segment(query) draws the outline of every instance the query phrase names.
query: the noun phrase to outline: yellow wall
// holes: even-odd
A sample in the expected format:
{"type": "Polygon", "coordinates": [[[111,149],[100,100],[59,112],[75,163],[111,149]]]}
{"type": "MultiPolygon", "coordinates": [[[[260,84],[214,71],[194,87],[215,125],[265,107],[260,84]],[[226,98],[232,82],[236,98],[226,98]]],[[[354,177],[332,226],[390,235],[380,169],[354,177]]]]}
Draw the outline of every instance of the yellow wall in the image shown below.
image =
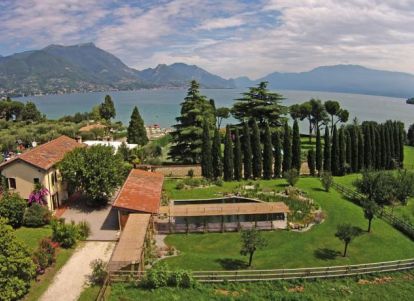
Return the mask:
{"type": "Polygon", "coordinates": [[[57,177],[58,181],[53,185],[51,184],[53,183],[52,179],[55,169],[53,168],[46,172],[33,166],[21,161],[17,161],[10,164],[4,167],[1,174],[7,178],[16,178],[16,189],[9,189],[12,191],[19,193],[21,197],[28,199],[30,194],[34,188],[34,179],[39,178],[41,185],[48,189],[50,193],[47,197],[48,206],[51,211],[52,209],[52,196],[57,193],[60,205],[62,200],[66,200],[68,198],[68,194],[66,190],[66,185],[63,184],[61,177],[59,172],[57,170],[57,177]]]}

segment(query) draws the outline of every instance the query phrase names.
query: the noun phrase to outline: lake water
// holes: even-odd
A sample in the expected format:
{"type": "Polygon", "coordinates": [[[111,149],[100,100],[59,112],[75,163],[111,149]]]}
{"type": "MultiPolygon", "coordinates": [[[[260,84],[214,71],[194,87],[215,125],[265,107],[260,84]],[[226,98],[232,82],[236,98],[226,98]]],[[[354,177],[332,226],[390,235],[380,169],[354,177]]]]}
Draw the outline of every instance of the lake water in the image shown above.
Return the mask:
{"type": "MultiPolygon", "coordinates": [[[[133,107],[137,105],[146,124],[158,123],[163,127],[169,127],[175,123],[175,117],[179,115],[180,105],[186,94],[186,89],[161,89],[157,90],[147,90],[112,92],[107,93],[103,92],[59,95],[35,96],[20,99],[24,101],[30,100],[36,103],[40,110],[53,120],[66,115],[81,112],[90,111],[93,106],[102,102],[106,94],[110,94],[115,103],[117,115],[116,119],[128,124],[133,107]]],[[[350,113],[350,121],[356,116],[360,121],[367,120],[374,120],[380,122],[390,119],[403,121],[407,127],[414,122],[414,105],[405,104],[405,99],[378,96],[325,92],[280,90],[279,92],[286,98],[282,103],[289,105],[306,101],[312,98],[318,98],[322,100],[338,100],[350,113]]],[[[215,100],[217,106],[231,106],[235,99],[240,97],[244,89],[201,89],[202,94],[215,100]]],[[[301,122],[301,129],[304,133],[308,130],[306,122],[301,122]]]]}

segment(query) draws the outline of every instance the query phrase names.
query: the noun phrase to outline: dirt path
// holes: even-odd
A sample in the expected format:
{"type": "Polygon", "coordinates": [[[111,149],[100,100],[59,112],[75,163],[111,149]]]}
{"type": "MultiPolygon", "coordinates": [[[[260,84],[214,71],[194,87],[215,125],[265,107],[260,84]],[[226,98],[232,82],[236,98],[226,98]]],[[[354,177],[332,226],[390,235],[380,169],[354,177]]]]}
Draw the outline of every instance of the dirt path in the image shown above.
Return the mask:
{"type": "Polygon", "coordinates": [[[76,301],[80,295],[88,278],[91,273],[90,263],[94,260],[99,258],[108,262],[115,245],[115,242],[86,242],[83,246],[76,250],[69,260],[55,277],[45,293],[41,296],[40,301],[76,301]]]}

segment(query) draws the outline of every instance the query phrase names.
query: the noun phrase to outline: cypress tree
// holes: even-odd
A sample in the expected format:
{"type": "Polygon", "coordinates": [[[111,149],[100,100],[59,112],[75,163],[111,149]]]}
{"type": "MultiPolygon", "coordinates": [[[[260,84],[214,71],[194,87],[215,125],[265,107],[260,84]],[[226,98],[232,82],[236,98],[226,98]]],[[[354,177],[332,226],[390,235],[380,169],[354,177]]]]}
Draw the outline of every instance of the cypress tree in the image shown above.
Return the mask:
{"type": "Polygon", "coordinates": [[[371,134],[370,125],[364,124],[362,128],[363,128],[364,136],[364,167],[369,169],[370,168],[373,166],[372,163],[372,152],[371,148],[372,144],[371,139],[371,134]]]}
{"type": "MultiPolygon", "coordinates": [[[[390,150],[391,162],[395,157],[395,143],[393,125],[391,121],[387,121],[388,125],[389,134],[390,138],[390,150]]],[[[392,165],[392,162],[391,163],[392,165]]]]}
{"type": "Polygon", "coordinates": [[[391,142],[391,137],[390,128],[388,124],[386,122],[385,126],[385,130],[386,152],[386,160],[385,165],[386,169],[390,169],[392,165],[392,152],[391,147],[392,149],[391,142]]]}
{"type": "Polygon", "coordinates": [[[387,165],[387,144],[386,133],[385,128],[383,124],[380,125],[381,144],[381,169],[386,169],[387,165]]]}
{"type": "Polygon", "coordinates": [[[252,176],[252,150],[251,145],[250,130],[247,122],[243,122],[243,152],[244,150],[243,159],[243,164],[244,178],[249,180],[252,176]]]}
{"type": "Polygon", "coordinates": [[[212,179],[213,177],[212,153],[212,147],[208,123],[205,121],[203,124],[203,138],[202,145],[201,164],[202,176],[208,179],[212,179]]]}
{"type": "Polygon", "coordinates": [[[129,125],[127,131],[127,142],[132,144],[145,145],[148,143],[148,139],[143,119],[141,117],[137,107],[135,106],[132,113],[129,125]]]}
{"type": "Polygon", "coordinates": [[[399,141],[400,150],[399,148],[400,158],[400,168],[403,168],[404,156],[404,148],[406,133],[404,127],[404,123],[400,122],[397,122],[397,123],[399,127],[399,141]]]}
{"type": "Polygon", "coordinates": [[[364,167],[364,143],[362,131],[359,128],[358,131],[358,171],[362,170],[364,167]]]}
{"type": "Polygon", "coordinates": [[[275,132],[273,136],[274,157],[274,176],[275,178],[279,178],[281,176],[282,158],[282,152],[281,141],[279,132],[275,132]]]}
{"type": "Polygon", "coordinates": [[[377,169],[381,169],[382,161],[382,145],[380,128],[377,124],[374,128],[375,141],[376,153],[375,168],[377,169]]]}
{"type": "Polygon", "coordinates": [[[351,131],[350,130],[351,146],[351,168],[352,172],[357,172],[358,170],[358,130],[356,125],[353,125],[351,131]]]}
{"type": "Polygon", "coordinates": [[[394,148],[395,150],[394,159],[397,163],[399,167],[400,165],[400,140],[399,127],[395,121],[393,124],[394,148]]]}
{"type": "Polygon", "coordinates": [[[339,144],[338,142],[339,148],[339,161],[338,165],[339,169],[339,175],[343,175],[345,174],[346,156],[346,148],[345,131],[342,126],[342,128],[339,131],[339,144]]]}
{"type": "Polygon", "coordinates": [[[212,154],[213,172],[214,178],[221,178],[223,173],[223,162],[221,147],[221,142],[219,130],[216,128],[214,132],[214,136],[212,148],[212,154]]]}
{"type": "Polygon", "coordinates": [[[253,159],[252,165],[253,169],[253,178],[260,178],[262,175],[263,164],[262,151],[260,136],[260,132],[256,121],[253,119],[252,121],[251,119],[252,129],[252,133],[251,140],[253,159]]]}
{"type": "Polygon", "coordinates": [[[316,169],[318,173],[318,175],[320,175],[322,170],[322,161],[323,163],[322,156],[322,148],[320,131],[319,127],[317,127],[316,138],[316,146],[315,161],[316,169]]]}
{"type": "Polygon", "coordinates": [[[273,153],[270,129],[268,124],[266,124],[265,129],[264,136],[263,157],[263,178],[266,179],[270,179],[272,176],[273,155],[273,153]]]}
{"type": "Polygon", "coordinates": [[[335,175],[339,175],[339,169],[340,171],[339,164],[339,141],[337,129],[335,124],[332,132],[332,139],[331,158],[331,164],[332,174],[335,175]]]}
{"type": "MultiPolygon", "coordinates": [[[[378,158],[378,151],[379,151],[376,144],[376,133],[375,135],[376,129],[376,124],[372,123],[370,126],[370,133],[371,157],[371,167],[375,167],[377,163],[378,158]]],[[[365,154],[368,150],[364,149],[365,154]]],[[[367,165],[366,162],[365,165],[367,165]]]]}
{"type": "Polygon", "coordinates": [[[308,150],[307,159],[308,166],[309,170],[311,176],[315,176],[315,152],[313,148],[308,150]]]}
{"type": "Polygon", "coordinates": [[[241,141],[240,143],[239,131],[237,127],[235,130],[235,134],[234,153],[234,179],[238,181],[240,181],[242,178],[242,162],[243,164],[242,158],[241,141]]]}
{"type": "Polygon", "coordinates": [[[292,143],[292,168],[295,168],[298,172],[300,171],[301,163],[301,145],[299,128],[298,124],[297,119],[295,119],[293,124],[292,143]]]}
{"type": "Polygon", "coordinates": [[[328,126],[325,127],[324,144],[324,153],[323,170],[326,171],[330,172],[331,170],[331,145],[329,131],[328,126]]]}
{"type": "Polygon", "coordinates": [[[224,179],[225,181],[229,181],[233,180],[233,173],[234,167],[233,163],[234,161],[233,148],[231,136],[231,131],[229,125],[227,125],[226,129],[226,133],[224,147],[224,165],[223,163],[224,179]]]}
{"type": "Polygon", "coordinates": [[[283,172],[287,172],[291,169],[292,157],[291,137],[290,130],[288,123],[286,121],[284,128],[283,150],[283,157],[282,168],[283,172]]]}

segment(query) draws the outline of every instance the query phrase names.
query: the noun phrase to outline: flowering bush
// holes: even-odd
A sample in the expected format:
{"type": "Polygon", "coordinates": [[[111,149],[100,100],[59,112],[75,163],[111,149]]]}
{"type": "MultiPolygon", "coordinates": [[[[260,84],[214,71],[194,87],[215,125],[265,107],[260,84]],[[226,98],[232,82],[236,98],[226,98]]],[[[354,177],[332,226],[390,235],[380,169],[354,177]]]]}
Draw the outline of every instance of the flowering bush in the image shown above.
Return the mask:
{"type": "Polygon", "coordinates": [[[28,200],[29,205],[36,203],[42,205],[46,205],[47,203],[45,197],[50,194],[49,193],[48,189],[44,187],[40,186],[36,186],[34,190],[29,196],[29,202],[28,200]]]}

